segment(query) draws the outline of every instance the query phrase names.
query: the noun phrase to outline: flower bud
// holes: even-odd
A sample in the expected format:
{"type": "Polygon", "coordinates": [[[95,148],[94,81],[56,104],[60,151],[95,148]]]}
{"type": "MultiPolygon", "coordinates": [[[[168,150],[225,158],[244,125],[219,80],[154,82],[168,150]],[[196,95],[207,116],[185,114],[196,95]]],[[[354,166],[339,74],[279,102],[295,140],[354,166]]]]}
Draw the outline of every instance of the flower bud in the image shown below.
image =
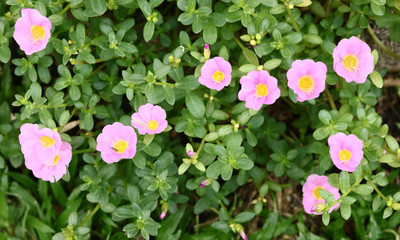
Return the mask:
{"type": "Polygon", "coordinates": [[[392,203],[392,208],[395,210],[400,210],[400,203],[394,203],[393,205],[392,203]]]}
{"type": "Polygon", "coordinates": [[[205,44],[204,47],[204,56],[205,60],[208,60],[209,59],[211,54],[209,49],[209,45],[207,44],[205,44]]]}
{"type": "Polygon", "coordinates": [[[311,211],[314,212],[318,213],[322,213],[323,212],[325,208],[325,204],[319,203],[313,206],[311,211]]]}

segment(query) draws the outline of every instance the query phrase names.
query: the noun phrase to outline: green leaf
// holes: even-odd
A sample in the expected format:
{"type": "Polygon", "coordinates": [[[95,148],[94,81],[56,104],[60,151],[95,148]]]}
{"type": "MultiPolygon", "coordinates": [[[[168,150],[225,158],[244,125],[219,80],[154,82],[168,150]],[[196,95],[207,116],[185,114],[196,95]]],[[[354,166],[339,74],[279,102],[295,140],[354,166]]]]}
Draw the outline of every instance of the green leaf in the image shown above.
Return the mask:
{"type": "MultiPolygon", "coordinates": [[[[145,25],[143,31],[143,37],[146,42],[150,41],[153,36],[155,28],[155,23],[151,21],[147,21],[145,25]]],[[[144,1],[146,0],[142,0],[144,1]]]]}
{"type": "Polygon", "coordinates": [[[322,220],[324,225],[326,226],[328,225],[330,221],[330,217],[329,212],[324,212],[322,215],[322,220]]]}
{"type": "Polygon", "coordinates": [[[200,118],[204,116],[205,112],[205,106],[203,101],[202,100],[196,93],[192,92],[188,92],[185,97],[185,102],[188,109],[191,114],[196,118],[200,118]]]}
{"type": "Polygon", "coordinates": [[[218,34],[217,35],[217,30],[214,24],[210,22],[207,22],[203,28],[203,36],[205,43],[212,45],[213,44],[216,42],[218,34]]]}
{"type": "Polygon", "coordinates": [[[141,10],[145,16],[146,17],[150,16],[151,14],[151,8],[147,0],[138,0],[138,3],[141,10]]]}
{"type": "Polygon", "coordinates": [[[79,100],[81,96],[81,92],[78,86],[72,84],[69,88],[69,92],[68,90],[70,96],[73,101],[75,101],[79,100]]]}
{"type": "Polygon", "coordinates": [[[369,75],[372,81],[376,87],[381,88],[383,87],[383,80],[381,75],[375,70],[369,75]]]}
{"type": "Polygon", "coordinates": [[[329,122],[332,120],[331,116],[327,110],[320,110],[318,114],[318,116],[321,122],[325,124],[325,125],[329,125],[329,122]]]}
{"type": "Polygon", "coordinates": [[[78,55],[77,60],[82,60],[86,62],[87,63],[91,64],[95,64],[96,62],[95,58],[88,50],[84,49],[83,49],[81,50],[80,50],[78,55]]]}
{"type": "Polygon", "coordinates": [[[6,63],[10,60],[11,56],[11,52],[9,47],[8,44],[7,44],[4,43],[0,45],[0,61],[4,63],[6,63]]]}
{"type": "Polygon", "coordinates": [[[339,184],[341,192],[343,193],[347,191],[350,186],[350,180],[348,172],[344,171],[343,170],[340,174],[339,180],[339,184]]]}
{"type": "Polygon", "coordinates": [[[234,218],[236,222],[243,223],[247,222],[254,218],[255,214],[256,213],[250,212],[243,212],[239,213],[239,214],[234,217],[236,218],[234,218]]]}
{"type": "Polygon", "coordinates": [[[344,220],[348,220],[350,218],[351,214],[351,205],[347,204],[340,204],[340,212],[344,220]]]}
{"type": "Polygon", "coordinates": [[[93,11],[99,15],[100,15],[104,14],[107,8],[107,4],[106,0],[87,0],[85,1],[89,2],[90,7],[94,10],[93,11]]]}
{"type": "Polygon", "coordinates": [[[323,41],[321,37],[315,34],[308,33],[303,36],[303,40],[308,43],[316,45],[319,45],[323,43],[323,41]]]}
{"type": "Polygon", "coordinates": [[[324,139],[330,135],[331,131],[330,127],[322,127],[317,129],[316,129],[313,134],[313,136],[316,140],[320,140],[324,139]]]}
{"type": "Polygon", "coordinates": [[[270,71],[276,68],[281,64],[282,60],[280,59],[270,59],[272,60],[268,60],[266,63],[265,61],[264,68],[265,69],[267,70],[270,71]]]}
{"type": "Polygon", "coordinates": [[[358,194],[366,196],[371,194],[373,191],[374,190],[372,186],[364,184],[363,184],[356,186],[353,191],[358,194]]]}
{"type": "Polygon", "coordinates": [[[389,206],[385,208],[383,215],[383,219],[385,219],[391,216],[393,212],[393,209],[389,206]]]}

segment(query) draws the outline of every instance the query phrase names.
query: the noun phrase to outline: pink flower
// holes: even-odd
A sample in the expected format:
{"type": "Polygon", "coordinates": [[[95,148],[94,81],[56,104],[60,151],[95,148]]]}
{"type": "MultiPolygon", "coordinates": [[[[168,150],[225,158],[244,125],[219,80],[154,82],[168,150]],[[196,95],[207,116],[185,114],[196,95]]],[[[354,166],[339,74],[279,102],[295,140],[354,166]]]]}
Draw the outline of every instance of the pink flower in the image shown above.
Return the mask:
{"type": "Polygon", "coordinates": [[[338,169],[350,172],[354,172],[359,165],[363,157],[363,143],[355,134],[346,135],[340,132],[335,135],[331,135],[328,139],[328,143],[330,147],[330,155],[334,164],[338,169]]]}
{"type": "Polygon", "coordinates": [[[163,220],[165,218],[166,214],[165,210],[164,212],[163,210],[162,213],[160,215],[160,219],[163,220]]]}
{"type": "Polygon", "coordinates": [[[240,235],[243,240],[247,240],[248,239],[243,229],[242,231],[241,229],[240,234],[240,235]]]}
{"type": "Polygon", "coordinates": [[[29,156],[29,158],[39,159],[44,164],[50,165],[53,163],[54,159],[59,152],[61,145],[61,138],[58,132],[52,130],[48,128],[39,129],[39,126],[36,124],[24,123],[20,129],[21,133],[19,136],[19,141],[21,146],[21,150],[25,157],[29,156]]]}
{"type": "Polygon", "coordinates": [[[41,50],[45,49],[48,43],[49,39],[51,35],[50,31],[52,27],[51,23],[47,17],[41,15],[38,10],[34,9],[24,9],[24,7],[21,11],[21,18],[18,19],[15,24],[15,30],[13,36],[15,40],[26,55],[30,55],[41,50]]]}
{"type": "Polygon", "coordinates": [[[280,94],[280,90],[278,87],[277,79],[269,75],[267,71],[264,70],[260,71],[250,71],[247,75],[240,78],[241,89],[238,94],[238,98],[242,101],[246,101],[246,107],[251,109],[258,110],[261,108],[263,104],[272,104],[279,98],[280,94]]]}
{"type": "MultiPolygon", "coordinates": [[[[302,189],[303,193],[303,201],[302,201],[304,208],[305,212],[309,214],[315,214],[319,215],[323,213],[314,212],[315,208],[315,205],[321,203],[325,204],[325,200],[321,196],[319,192],[320,188],[332,193],[336,201],[340,196],[339,189],[329,185],[327,176],[320,176],[313,174],[308,177],[302,189]]],[[[330,208],[329,212],[331,212],[339,206],[339,202],[330,208]]]]}
{"type": "Polygon", "coordinates": [[[136,152],[137,135],[133,128],[129,126],[125,126],[118,122],[116,122],[111,125],[104,126],[102,133],[97,137],[97,145],[96,150],[101,152],[101,156],[104,161],[108,163],[118,162],[121,159],[129,159],[133,158],[136,152]]]}
{"type": "Polygon", "coordinates": [[[66,168],[71,160],[72,156],[72,153],[70,144],[62,141],[59,133],[48,128],[40,129],[37,124],[27,123],[21,126],[21,133],[19,136],[19,141],[21,145],[21,150],[24,155],[26,167],[32,171],[35,177],[40,178],[43,180],[52,182],[57,181],[66,173],[66,168]]]}
{"type": "Polygon", "coordinates": [[[374,67],[374,60],[369,46],[358,38],[353,36],[349,39],[342,39],[334,50],[333,53],[333,57],[334,61],[333,66],[334,69],[337,74],[342,77],[348,82],[353,81],[357,83],[364,83],[368,75],[373,71],[374,67]]]}
{"type": "Polygon", "coordinates": [[[292,67],[287,71],[288,85],[297,95],[297,99],[299,102],[303,102],[306,100],[317,98],[320,94],[325,88],[325,83],[327,68],[325,64],[321,62],[315,62],[309,59],[303,60],[297,60],[292,63],[292,67]]]}
{"type": "Polygon", "coordinates": [[[166,117],[166,113],[164,109],[157,105],[153,105],[149,103],[146,104],[139,107],[138,112],[134,113],[131,117],[131,123],[134,128],[136,128],[141,135],[147,134],[151,135],[160,133],[164,131],[168,124],[166,117]]]}
{"type": "Polygon", "coordinates": [[[207,179],[203,181],[202,181],[200,185],[200,188],[204,188],[208,182],[208,179],[207,179]]]}
{"type": "Polygon", "coordinates": [[[194,152],[190,150],[187,152],[187,154],[190,158],[191,157],[195,155],[195,152],[194,152]]]}
{"type": "Polygon", "coordinates": [[[224,87],[229,85],[231,81],[231,76],[232,68],[230,62],[226,61],[221,57],[216,57],[207,60],[201,69],[201,75],[199,78],[199,83],[211,89],[215,89],[218,91],[222,90],[224,87]]]}

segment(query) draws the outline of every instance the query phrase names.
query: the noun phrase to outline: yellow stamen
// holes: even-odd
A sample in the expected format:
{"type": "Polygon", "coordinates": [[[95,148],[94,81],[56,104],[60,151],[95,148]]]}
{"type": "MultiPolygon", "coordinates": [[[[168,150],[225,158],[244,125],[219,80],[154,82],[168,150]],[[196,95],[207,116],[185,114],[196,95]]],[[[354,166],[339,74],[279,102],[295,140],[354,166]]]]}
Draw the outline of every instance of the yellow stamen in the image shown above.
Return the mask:
{"type": "Polygon", "coordinates": [[[127,147],[128,149],[128,145],[127,141],[123,140],[117,140],[113,145],[113,147],[112,147],[116,152],[121,154],[125,152],[123,151],[125,151],[127,147]]]}
{"type": "Polygon", "coordinates": [[[153,130],[157,129],[158,125],[157,121],[153,120],[152,120],[150,121],[149,121],[147,125],[149,130],[153,130]]]}
{"type": "Polygon", "coordinates": [[[42,136],[41,138],[40,136],[40,141],[41,145],[45,148],[48,148],[54,145],[55,144],[55,140],[51,138],[46,136],[42,136]]]}
{"type": "Polygon", "coordinates": [[[342,62],[345,69],[349,71],[356,71],[358,66],[358,59],[355,55],[351,54],[348,55],[344,57],[342,62]]]}
{"type": "Polygon", "coordinates": [[[314,88],[314,81],[312,77],[308,75],[305,75],[301,77],[298,82],[298,86],[300,89],[308,94],[312,93],[314,88]]]}
{"type": "Polygon", "coordinates": [[[320,194],[319,191],[321,189],[325,189],[321,186],[316,186],[318,187],[314,188],[313,193],[314,198],[317,200],[321,200],[323,199],[320,194]]]}
{"type": "Polygon", "coordinates": [[[268,95],[268,89],[266,85],[262,83],[260,83],[256,85],[256,95],[259,97],[263,97],[268,95]]]}
{"type": "Polygon", "coordinates": [[[50,165],[52,166],[56,165],[59,161],[60,159],[60,155],[56,155],[52,164],[50,165]]]}
{"type": "Polygon", "coordinates": [[[350,160],[352,156],[352,153],[349,151],[345,149],[342,149],[339,153],[339,158],[342,162],[346,162],[350,160]]]}
{"type": "Polygon", "coordinates": [[[216,71],[212,76],[213,80],[217,82],[222,82],[220,81],[224,80],[225,75],[224,74],[224,73],[220,71],[216,71]]]}
{"type": "Polygon", "coordinates": [[[31,28],[31,35],[34,42],[37,42],[42,40],[45,36],[45,32],[43,27],[42,26],[34,25],[31,28]]]}

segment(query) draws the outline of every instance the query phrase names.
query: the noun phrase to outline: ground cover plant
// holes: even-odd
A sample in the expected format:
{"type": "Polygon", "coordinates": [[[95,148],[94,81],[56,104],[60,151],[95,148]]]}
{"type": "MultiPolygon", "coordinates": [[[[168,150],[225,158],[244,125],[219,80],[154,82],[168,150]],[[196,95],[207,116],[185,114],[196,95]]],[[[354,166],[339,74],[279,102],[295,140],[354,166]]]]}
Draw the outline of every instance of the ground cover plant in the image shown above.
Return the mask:
{"type": "Polygon", "coordinates": [[[7,0],[0,3],[0,239],[102,239],[117,240],[124,239],[199,240],[222,239],[400,239],[400,233],[400,151],[396,123],[388,125],[376,104],[386,96],[382,90],[387,69],[375,67],[379,60],[378,51],[364,41],[369,35],[379,48],[399,61],[400,55],[384,45],[373,29],[374,25],[387,28],[392,42],[400,41],[400,2],[396,0],[333,0],[321,1],[299,0],[56,0],[7,0]]]}

